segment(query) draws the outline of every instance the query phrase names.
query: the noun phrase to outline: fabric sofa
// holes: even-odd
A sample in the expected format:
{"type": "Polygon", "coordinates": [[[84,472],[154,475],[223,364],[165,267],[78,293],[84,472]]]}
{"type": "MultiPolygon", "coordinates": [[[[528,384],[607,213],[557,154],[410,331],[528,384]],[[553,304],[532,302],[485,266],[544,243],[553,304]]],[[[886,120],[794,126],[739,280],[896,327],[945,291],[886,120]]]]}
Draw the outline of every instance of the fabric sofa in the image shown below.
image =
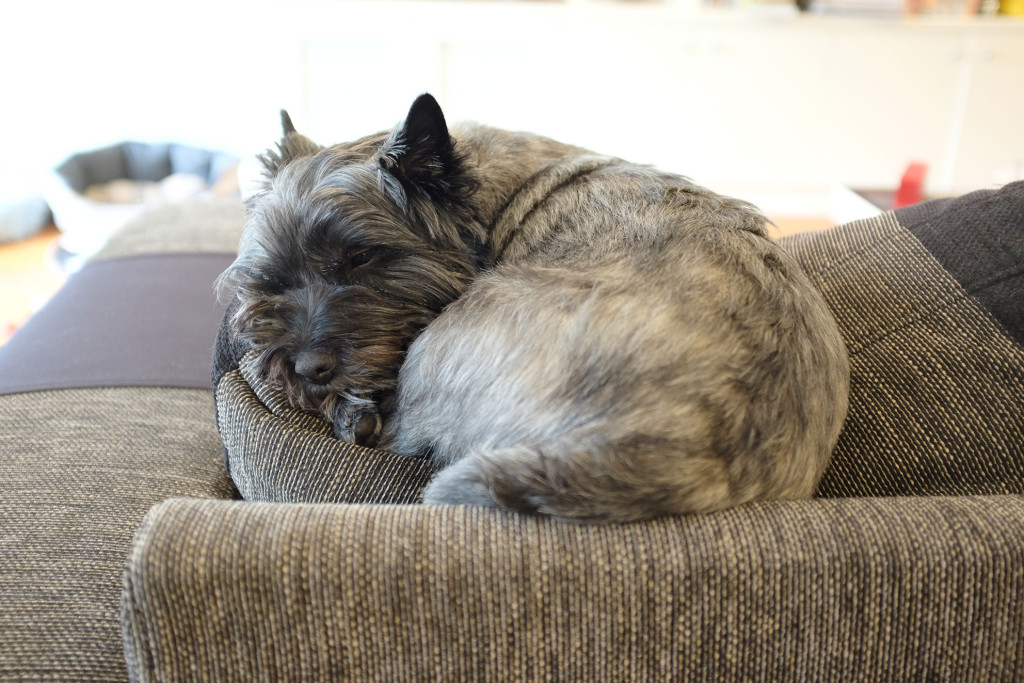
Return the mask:
{"type": "Polygon", "coordinates": [[[213,300],[212,281],[229,262],[243,222],[237,200],[165,208],[123,229],[0,353],[0,679],[137,680],[1023,680],[1024,665],[1024,325],[1021,312],[1024,253],[1024,182],[1001,189],[911,207],[877,218],[785,240],[832,305],[852,355],[851,413],[817,499],[752,505],[709,515],[607,527],[575,526],[485,509],[415,505],[419,489],[432,473],[429,463],[339,444],[315,418],[291,410],[247,370],[245,351],[219,337],[210,389],[210,364],[224,307],[213,300]]]}

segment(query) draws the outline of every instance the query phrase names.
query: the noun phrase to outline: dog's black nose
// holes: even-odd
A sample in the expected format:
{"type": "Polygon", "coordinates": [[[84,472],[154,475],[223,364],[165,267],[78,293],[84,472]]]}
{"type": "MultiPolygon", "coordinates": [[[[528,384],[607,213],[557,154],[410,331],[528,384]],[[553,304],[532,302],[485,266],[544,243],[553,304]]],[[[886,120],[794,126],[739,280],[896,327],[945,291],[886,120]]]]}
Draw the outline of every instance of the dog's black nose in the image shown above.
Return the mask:
{"type": "Polygon", "coordinates": [[[303,351],[297,357],[295,361],[295,370],[297,374],[317,384],[327,384],[334,377],[335,363],[333,355],[323,350],[316,349],[303,351]]]}

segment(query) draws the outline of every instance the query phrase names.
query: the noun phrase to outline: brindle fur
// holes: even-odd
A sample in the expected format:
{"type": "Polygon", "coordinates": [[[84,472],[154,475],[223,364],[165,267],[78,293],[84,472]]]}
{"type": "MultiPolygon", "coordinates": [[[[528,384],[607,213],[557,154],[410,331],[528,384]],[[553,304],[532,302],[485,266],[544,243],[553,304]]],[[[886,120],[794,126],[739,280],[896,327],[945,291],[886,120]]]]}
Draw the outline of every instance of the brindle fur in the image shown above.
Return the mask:
{"type": "Polygon", "coordinates": [[[436,100],[424,94],[394,130],[325,149],[296,132],[286,114],[279,149],[261,156],[267,174],[263,189],[248,202],[248,224],[237,258],[218,285],[241,299],[231,329],[260,353],[260,369],[299,407],[324,414],[340,439],[387,448],[406,456],[429,456],[446,466],[425,491],[425,502],[496,506],[578,522],[627,522],[668,514],[706,512],[757,500],[810,497],[836,441],[847,410],[848,360],[835,320],[799,265],[765,233],[766,219],[750,204],[713,193],[684,178],[536,136],[467,123],[449,130],[436,100]]]}

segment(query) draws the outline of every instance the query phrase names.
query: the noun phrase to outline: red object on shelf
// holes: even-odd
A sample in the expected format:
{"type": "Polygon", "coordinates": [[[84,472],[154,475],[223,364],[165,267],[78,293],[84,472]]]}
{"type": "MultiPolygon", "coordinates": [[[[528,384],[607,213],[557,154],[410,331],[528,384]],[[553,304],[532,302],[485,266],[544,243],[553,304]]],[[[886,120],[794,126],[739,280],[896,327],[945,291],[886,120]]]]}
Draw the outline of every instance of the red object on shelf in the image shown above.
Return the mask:
{"type": "Polygon", "coordinates": [[[923,190],[924,182],[927,171],[927,164],[916,162],[910,164],[903,174],[900,185],[895,195],[892,208],[898,208],[918,203],[923,200],[923,190]]]}

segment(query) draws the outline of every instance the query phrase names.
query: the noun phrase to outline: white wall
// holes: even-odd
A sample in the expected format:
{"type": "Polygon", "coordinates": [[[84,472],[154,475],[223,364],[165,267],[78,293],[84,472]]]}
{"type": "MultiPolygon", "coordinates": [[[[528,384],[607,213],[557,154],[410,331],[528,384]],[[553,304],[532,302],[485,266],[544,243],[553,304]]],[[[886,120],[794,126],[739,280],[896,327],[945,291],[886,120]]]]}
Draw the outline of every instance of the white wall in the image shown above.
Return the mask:
{"type": "Polygon", "coordinates": [[[401,118],[415,94],[430,90],[440,97],[450,119],[472,118],[501,126],[531,130],[685,173],[710,186],[771,203],[773,212],[816,212],[832,183],[880,187],[895,183],[908,161],[927,161],[931,190],[951,193],[1006,180],[1024,160],[1023,23],[958,21],[874,22],[739,13],[690,13],[668,4],[495,2],[369,2],[278,0],[240,3],[32,3],[0,9],[0,128],[7,137],[0,162],[1,196],[27,184],[71,153],[128,139],[182,142],[249,155],[271,144],[279,134],[277,109],[287,107],[299,128],[325,144],[389,127],[401,118]]]}
{"type": "Polygon", "coordinates": [[[252,36],[230,6],[212,3],[204,7],[188,3],[42,3],[5,3],[0,10],[0,130],[5,132],[4,154],[0,160],[0,178],[31,177],[36,170],[52,168],[70,153],[131,139],[153,142],[177,141],[215,148],[240,150],[276,132],[276,107],[282,94],[300,89],[296,68],[261,57],[261,51],[250,48],[252,36]],[[261,86],[266,79],[279,82],[270,93],[261,86]]]}

